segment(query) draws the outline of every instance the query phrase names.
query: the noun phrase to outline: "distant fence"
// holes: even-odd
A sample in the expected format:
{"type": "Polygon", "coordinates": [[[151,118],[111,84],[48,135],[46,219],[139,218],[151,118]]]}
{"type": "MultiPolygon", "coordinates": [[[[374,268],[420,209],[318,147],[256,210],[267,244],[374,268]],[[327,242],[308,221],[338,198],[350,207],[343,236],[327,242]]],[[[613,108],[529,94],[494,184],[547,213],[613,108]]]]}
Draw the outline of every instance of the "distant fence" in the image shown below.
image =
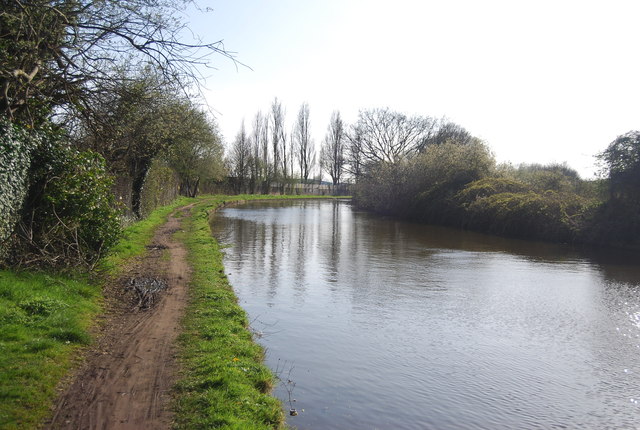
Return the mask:
{"type": "MultiPolygon", "coordinates": [[[[321,196],[330,195],[351,195],[353,184],[339,184],[335,185],[323,183],[319,184],[315,183],[311,184],[291,183],[270,183],[267,190],[266,184],[260,184],[255,187],[255,191],[249,184],[241,185],[236,178],[229,177],[225,185],[221,183],[216,184],[216,191],[220,192],[240,194],[245,193],[252,194],[250,193],[297,195],[317,195],[321,196]]],[[[211,192],[207,189],[203,189],[203,192],[211,192]]]]}
{"type": "MultiPolygon", "coordinates": [[[[339,184],[335,185],[323,184],[295,184],[288,190],[287,194],[306,195],[351,195],[351,184],[339,184]]],[[[272,190],[275,189],[272,193],[280,189],[276,187],[272,187],[272,190]]]]}

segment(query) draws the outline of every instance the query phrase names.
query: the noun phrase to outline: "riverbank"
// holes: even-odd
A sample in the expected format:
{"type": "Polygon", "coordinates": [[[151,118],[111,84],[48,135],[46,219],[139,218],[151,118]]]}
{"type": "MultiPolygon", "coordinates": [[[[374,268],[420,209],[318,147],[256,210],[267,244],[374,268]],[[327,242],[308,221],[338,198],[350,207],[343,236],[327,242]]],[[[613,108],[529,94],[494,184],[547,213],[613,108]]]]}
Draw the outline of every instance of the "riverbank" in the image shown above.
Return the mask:
{"type": "MultiPolygon", "coordinates": [[[[164,427],[190,428],[214,425],[249,428],[277,428],[283,421],[280,403],[267,394],[275,381],[274,376],[262,363],[262,350],[251,339],[245,314],[236,302],[235,296],[224,275],[219,247],[211,236],[208,224],[209,214],[218,207],[232,202],[284,198],[280,196],[207,196],[196,199],[180,199],[173,204],[156,210],[146,219],[127,228],[122,239],[109,257],[102,261],[97,276],[69,276],[0,270],[0,429],[32,429],[46,421],[51,428],[64,428],[69,418],[60,423],[63,409],[69,415],[69,398],[61,397],[56,410],[54,404],[58,392],[73,392],[73,375],[92,374],[91,366],[106,369],[104,359],[118,355],[113,352],[117,342],[134,345],[136,341],[121,342],[129,325],[151,320],[156,309],[131,311],[142,303],[127,281],[154,276],[149,270],[159,271],[158,279],[167,278],[167,263],[175,260],[170,247],[153,239],[172,213],[182,225],[170,227],[165,234],[188,248],[189,275],[193,273],[192,281],[186,286],[187,276],[182,276],[185,286],[184,305],[188,306],[178,349],[170,358],[177,354],[180,358],[180,372],[173,407],[178,413],[163,418],[164,427]],[[194,204],[190,212],[175,212],[178,208],[194,204]]],[[[165,298],[174,295],[171,287],[158,297],[158,306],[164,306],[165,298]]],[[[141,355],[134,352],[130,357],[135,365],[141,355]]],[[[83,415],[84,407],[79,401],[74,408],[83,415]]],[[[105,385],[98,376],[95,386],[105,385]]],[[[140,331],[139,338],[152,338],[140,331]]],[[[130,374],[130,368],[125,365],[123,373],[130,374]]],[[[182,331],[179,321],[175,332],[182,331]]],[[[166,391],[168,387],[155,390],[166,391]]]]}
{"type": "Polygon", "coordinates": [[[189,290],[190,298],[180,337],[180,375],[175,390],[174,403],[175,417],[174,426],[181,429],[212,428],[271,429],[284,427],[284,417],[281,403],[269,394],[277,381],[276,377],[264,363],[264,350],[253,340],[246,313],[238,303],[237,298],[224,272],[220,245],[211,234],[209,220],[220,207],[252,200],[274,200],[317,199],[319,196],[285,196],[239,195],[235,196],[215,196],[202,200],[194,206],[189,217],[184,220],[183,230],[176,235],[187,247],[189,264],[193,271],[189,290]]]}

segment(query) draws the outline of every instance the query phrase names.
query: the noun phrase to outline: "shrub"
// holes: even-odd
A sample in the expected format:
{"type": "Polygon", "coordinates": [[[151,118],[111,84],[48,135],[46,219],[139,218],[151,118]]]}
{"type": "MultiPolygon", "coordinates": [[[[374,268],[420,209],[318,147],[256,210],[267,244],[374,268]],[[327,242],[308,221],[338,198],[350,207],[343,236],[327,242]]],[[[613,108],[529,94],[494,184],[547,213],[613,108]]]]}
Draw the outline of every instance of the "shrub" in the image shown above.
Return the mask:
{"type": "Polygon", "coordinates": [[[600,205],[594,207],[582,234],[581,241],[598,245],[606,245],[627,248],[640,249],[640,204],[620,199],[611,199],[600,205]]]}
{"type": "Polygon", "coordinates": [[[10,123],[5,119],[0,119],[0,259],[4,256],[9,245],[7,242],[10,237],[19,218],[20,209],[27,194],[29,185],[28,176],[32,153],[37,145],[38,139],[37,135],[10,123]]]}
{"type": "Polygon", "coordinates": [[[501,177],[489,177],[469,183],[466,187],[457,194],[456,198],[461,205],[469,204],[479,198],[486,197],[497,194],[504,193],[520,193],[530,191],[530,187],[523,183],[513,179],[501,177]]]}
{"type": "Polygon", "coordinates": [[[10,257],[14,265],[35,265],[47,267],[60,268],[82,265],[93,266],[104,252],[116,243],[120,234],[119,212],[111,189],[113,180],[106,172],[102,156],[92,152],[78,152],[61,143],[59,139],[49,135],[34,152],[32,158],[29,193],[25,201],[21,219],[15,233],[15,241],[10,257]]]}
{"type": "Polygon", "coordinates": [[[505,166],[504,172],[505,176],[529,185],[534,191],[541,192],[550,190],[560,192],[578,192],[583,182],[576,171],[565,164],[552,163],[545,165],[534,163],[532,164],[521,164],[516,168],[509,166],[505,166]]]}
{"type": "Polygon", "coordinates": [[[554,191],[536,192],[519,182],[503,178],[489,178],[471,183],[455,196],[459,205],[464,209],[465,226],[472,229],[510,236],[568,242],[574,240],[583,227],[586,213],[594,202],[572,193],[559,193],[554,191]]]}
{"type": "Polygon", "coordinates": [[[487,176],[495,167],[495,161],[487,146],[478,141],[464,145],[449,143],[428,146],[423,152],[409,160],[403,160],[396,163],[381,163],[368,169],[367,174],[363,176],[356,186],[354,199],[358,206],[381,213],[416,219],[423,221],[439,223],[452,223],[456,216],[458,209],[452,199],[458,191],[468,183],[487,176]]]}
{"type": "Polygon", "coordinates": [[[142,216],[146,217],[157,208],[168,205],[178,197],[178,190],[179,182],[176,172],[159,160],[154,160],[147,174],[141,194],[140,211],[142,216]]]}

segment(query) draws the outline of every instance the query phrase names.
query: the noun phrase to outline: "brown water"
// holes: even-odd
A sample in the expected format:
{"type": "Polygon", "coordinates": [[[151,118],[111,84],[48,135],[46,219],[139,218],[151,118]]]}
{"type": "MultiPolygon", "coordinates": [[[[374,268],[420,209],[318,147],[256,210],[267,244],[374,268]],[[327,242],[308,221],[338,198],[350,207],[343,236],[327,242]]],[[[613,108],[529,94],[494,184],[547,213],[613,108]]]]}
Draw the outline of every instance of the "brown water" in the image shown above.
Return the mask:
{"type": "Polygon", "coordinates": [[[227,245],[224,267],[267,352],[267,363],[291,384],[281,384],[275,392],[289,409],[289,393],[299,416],[289,417],[288,424],[301,429],[571,429],[640,428],[640,269],[636,254],[588,255],[562,246],[507,239],[386,219],[354,210],[347,201],[300,201],[273,203],[254,203],[222,210],[213,221],[214,235],[227,245]]]}

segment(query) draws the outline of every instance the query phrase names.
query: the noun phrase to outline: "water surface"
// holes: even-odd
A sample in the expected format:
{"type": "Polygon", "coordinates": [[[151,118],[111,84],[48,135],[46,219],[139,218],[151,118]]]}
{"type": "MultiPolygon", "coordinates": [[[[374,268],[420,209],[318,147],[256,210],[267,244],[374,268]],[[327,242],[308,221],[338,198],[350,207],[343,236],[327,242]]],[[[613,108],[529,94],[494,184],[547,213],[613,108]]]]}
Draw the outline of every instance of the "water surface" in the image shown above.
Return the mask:
{"type": "Polygon", "coordinates": [[[636,428],[640,425],[640,272],[635,255],[612,254],[586,255],[562,246],[504,239],[478,234],[396,221],[356,211],[345,201],[258,202],[220,211],[213,222],[214,235],[228,246],[224,263],[232,285],[267,351],[267,364],[292,384],[283,384],[275,391],[289,409],[289,396],[300,415],[288,419],[289,424],[300,429],[445,429],[636,428]]]}

